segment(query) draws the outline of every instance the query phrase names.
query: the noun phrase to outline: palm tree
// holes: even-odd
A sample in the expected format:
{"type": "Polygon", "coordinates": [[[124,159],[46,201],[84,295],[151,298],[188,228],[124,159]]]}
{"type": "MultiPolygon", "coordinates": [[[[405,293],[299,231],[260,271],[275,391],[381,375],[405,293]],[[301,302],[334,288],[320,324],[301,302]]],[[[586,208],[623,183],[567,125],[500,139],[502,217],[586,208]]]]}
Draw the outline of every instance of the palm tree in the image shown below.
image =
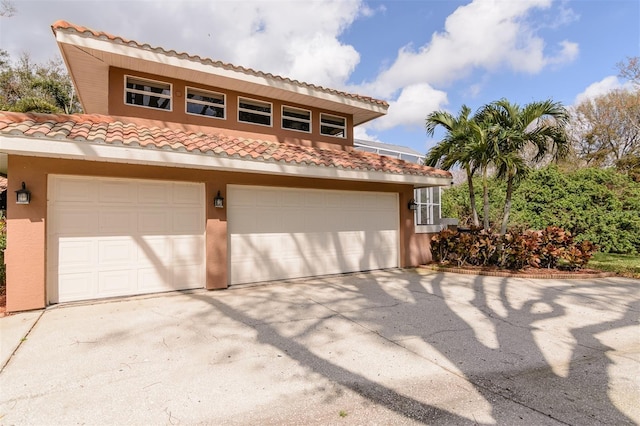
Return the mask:
{"type": "Polygon", "coordinates": [[[492,161],[497,169],[497,177],[506,179],[507,185],[503,218],[500,230],[501,235],[505,235],[510,213],[512,193],[515,185],[528,173],[529,167],[525,158],[525,150],[532,146],[535,153],[532,162],[537,163],[550,154],[555,160],[565,157],[568,151],[569,145],[565,130],[568,119],[567,110],[559,103],[548,100],[528,104],[523,107],[503,99],[485,106],[477,115],[476,119],[483,122],[489,128],[490,136],[493,140],[492,161]]]}
{"type": "Polygon", "coordinates": [[[468,124],[468,137],[469,143],[465,145],[464,149],[466,157],[470,158],[473,165],[481,171],[482,177],[483,201],[483,228],[489,230],[490,226],[489,215],[488,175],[489,166],[493,163],[493,154],[495,148],[490,137],[489,129],[486,123],[477,120],[477,116],[475,116],[468,124]]]}
{"type": "Polygon", "coordinates": [[[425,161],[425,165],[449,170],[457,164],[465,170],[469,189],[469,196],[472,215],[473,227],[480,227],[476,208],[475,195],[473,184],[473,177],[477,168],[469,146],[472,142],[469,127],[471,109],[463,104],[457,118],[445,111],[437,111],[430,113],[426,120],[426,131],[429,136],[433,136],[435,129],[440,126],[446,130],[446,134],[443,139],[434,146],[427,154],[425,161]]]}

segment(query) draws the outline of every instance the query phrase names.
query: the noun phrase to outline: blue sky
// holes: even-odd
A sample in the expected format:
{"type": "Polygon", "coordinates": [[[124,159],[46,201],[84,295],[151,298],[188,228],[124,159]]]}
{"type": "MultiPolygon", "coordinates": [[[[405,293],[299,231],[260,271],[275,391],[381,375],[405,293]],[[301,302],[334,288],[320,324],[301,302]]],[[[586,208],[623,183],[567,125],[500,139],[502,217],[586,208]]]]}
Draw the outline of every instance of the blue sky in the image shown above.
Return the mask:
{"type": "Polygon", "coordinates": [[[623,82],[617,78],[616,64],[627,57],[640,55],[640,2],[636,0],[528,0],[408,1],[320,0],[204,1],[176,0],[170,1],[14,0],[16,15],[0,18],[0,46],[14,57],[28,51],[35,61],[44,61],[59,54],[49,26],[58,18],[141,42],[246,66],[317,84],[387,100],[391,105],[387,116],[359,128],[355,136],[406,146],[424,152],[436,142],[424,133],[424,119],[431,111],[443,109],[456,113],[464,103],[473,109],[502,97],[521,104],[551,98],[570,106],[579,98],[596,95],[621,86],[623,82]]]}

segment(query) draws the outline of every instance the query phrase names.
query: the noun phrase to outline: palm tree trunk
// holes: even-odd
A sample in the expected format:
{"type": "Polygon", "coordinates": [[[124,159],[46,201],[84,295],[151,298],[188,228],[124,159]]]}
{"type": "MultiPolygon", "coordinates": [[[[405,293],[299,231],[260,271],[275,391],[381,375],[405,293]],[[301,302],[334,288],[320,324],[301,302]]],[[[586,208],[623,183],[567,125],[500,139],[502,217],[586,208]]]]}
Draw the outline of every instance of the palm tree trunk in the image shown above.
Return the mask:
{"type": "Polygon", "coordinates": [[[509,219],[511,205],[511,201],[513,188],[513,176],[510,172],[507,182],[507,185],[504,210],[503,218],[500,230],[500,235],[505,235],[509,219]]]}
{"type": "Polygon", "coordinates": [[[472,214],[473,226],[477,228],[479,227],[479,221],[476,206],[475,193],[473,185],[473,177],[469,167],[467,165],[466,169],[467,173],[467,178],[469,191],[469,195],[471,210],[472,214]]]}
{"type": "Polygon", "coordinates": [[[490,226],[489,221],[489,201],[488,190],[487,173],[487,169],[485,166],[483,169],[483,226],[485,230],[488,230],[490,226]]]}

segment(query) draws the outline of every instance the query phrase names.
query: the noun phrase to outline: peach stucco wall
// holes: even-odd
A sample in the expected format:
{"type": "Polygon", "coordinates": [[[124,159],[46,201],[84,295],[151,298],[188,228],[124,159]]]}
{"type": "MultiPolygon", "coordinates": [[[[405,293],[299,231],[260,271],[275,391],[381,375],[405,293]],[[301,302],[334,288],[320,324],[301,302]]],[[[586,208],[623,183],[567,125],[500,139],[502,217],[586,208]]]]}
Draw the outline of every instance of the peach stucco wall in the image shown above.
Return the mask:
{"type": "Polygon", "coordinates": [[[7,311],[27,310],[40,308],[45,305],[45,227],[47,200],[47,176],[45,171],[24,163],[20,157],[9,156],[8,161],[9,178],[7,192],[7,238],[5,256],[7,287],[7,311]],[[31,194],[31,201],[29,205],[16,205],[15,200],[15,191],[19,189],[23,180],[31,194]]]}
{"type": "Polygon", "coordinates": [[[272,175],[264,175],[151,166],[17,156],[11,155],[8,162],[9,192],[17,190],[23,180],[32,194],[32,203],[23,207],[9,201],[7,213],[7,249],[5,258],[7,265],[7,311],[16,311],[43,308],[46,304],[46,259],[47,175],[52,174],[96,176],[142,179],[177,180],[205,183],[206,199],[206,289],[225,289],[228,283],[227,266],[227,208],[217,209],[213,207],[213,199],[218,190],[226,198],[226,187],[230,184],[388,192],[399,193],[400,231],[400,266],[405,267],[418,265],[429,260],[428,241],[425,236],[414,234],[413,213],[407,209],[407,203],[413,196],[413,188],[409,185],[354,182],[272,175]]]}
{"type": "Polygon", "coordinates": [[[349,149],[353,147],[353,121],[351,116],[292,103],[286,103],[276,100],[199,84],[155,75],[116,68],[110,68],[109,77],[109,114],[118,117],[132,117],[157,121],[164,127],[176,127],[214,133],[219,133],[223,130],[225,134],[248,139],[254,139],[333,149],[349,149]],[[129,105],[124,102],[124,87],[125,75],[131,75],[172,84],[173,97],[171,111],[129,105]],[[185,113],[185,97],[186,86],[222,93],[226,95],[226,119],[219,119],[185,113]],[[237,109],[239,96],[272,103],[272,126],[262,126],[237,121],[237,109]],[[310,110],[312,118],[311,132],[307,133],[281,128],[281,105],[310,110]],[[345,117],[347,121],[347,130],[345,139],[320,134],[320,112],[345,117]]]}

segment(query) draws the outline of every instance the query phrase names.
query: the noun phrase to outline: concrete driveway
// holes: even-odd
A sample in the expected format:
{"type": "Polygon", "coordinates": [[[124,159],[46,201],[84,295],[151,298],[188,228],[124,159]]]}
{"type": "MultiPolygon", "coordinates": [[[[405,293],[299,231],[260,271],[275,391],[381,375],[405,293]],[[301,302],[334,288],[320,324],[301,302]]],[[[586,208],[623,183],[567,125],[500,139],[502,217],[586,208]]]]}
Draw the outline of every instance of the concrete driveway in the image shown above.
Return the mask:
{"type": "Polygon", "coordinates": [[[346,424],[482,424],[535,425],[558,424],[640,424],[640,281],[620,278],[585,280],[532,280],[393,270],[232,289],[218,292],[176,293],[54,308],[0,319],[3,347],[24,339],[0,373],[0,424],[346,424]]]}

